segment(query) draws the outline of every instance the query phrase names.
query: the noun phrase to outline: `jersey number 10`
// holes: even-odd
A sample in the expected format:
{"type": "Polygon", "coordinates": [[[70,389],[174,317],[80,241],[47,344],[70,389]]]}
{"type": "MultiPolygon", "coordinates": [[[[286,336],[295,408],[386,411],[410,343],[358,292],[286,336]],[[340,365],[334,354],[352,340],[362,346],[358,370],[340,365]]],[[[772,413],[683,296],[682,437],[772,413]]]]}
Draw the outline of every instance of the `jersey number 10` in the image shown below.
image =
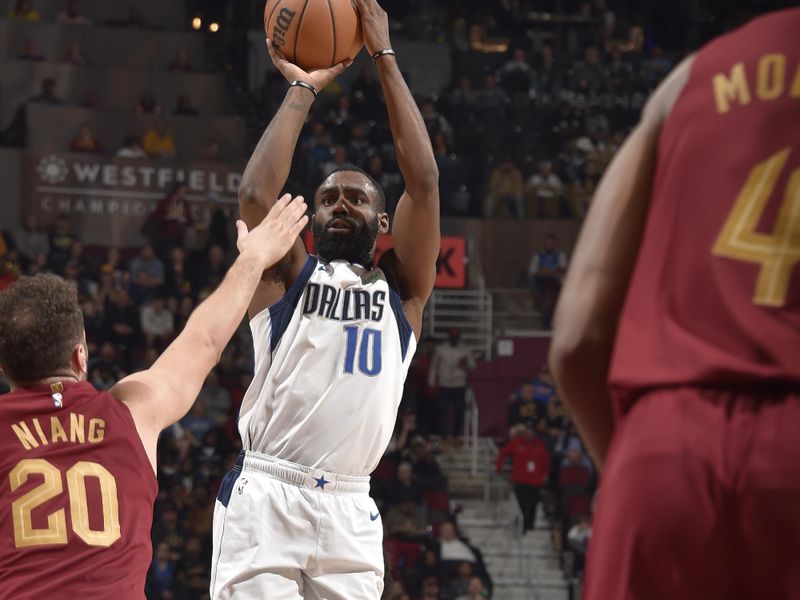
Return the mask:
{"type": "Polygon", "coordinates": [[[359,341],[360,328],[356,326],[345,326],[344,329],[347,337],[346,342],[346,352],[344,366],[344,373],[353,375],[354,371],[357,353],[359,371],[368,376],[374,376],[380,373],[382,367],[381,350],[381,331],[369,328],[364,329],[359,341]]]}

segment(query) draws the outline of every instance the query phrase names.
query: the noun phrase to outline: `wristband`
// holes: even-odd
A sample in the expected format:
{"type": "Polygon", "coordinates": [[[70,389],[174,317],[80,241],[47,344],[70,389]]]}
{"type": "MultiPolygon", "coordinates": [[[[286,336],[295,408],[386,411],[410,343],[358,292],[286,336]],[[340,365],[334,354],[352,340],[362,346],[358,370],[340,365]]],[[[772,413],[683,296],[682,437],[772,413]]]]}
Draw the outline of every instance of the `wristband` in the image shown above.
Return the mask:
{"type": "Polygon", "coordinates": [[[380,57],[392,55],[390,56],[396,56],[395,51],[391,48],[386,48],[379,51],[372,55],[373,61],[377,61],[380,57]]]}
{"type": "Polygon", "coordinates": [[[300,87],[308,90],[312,92],[315,98],[318,96],[318,92],[314,86],[306,82],[304,82],[299,80],[295,80],[290,83],[290,87],[300,87]]]}

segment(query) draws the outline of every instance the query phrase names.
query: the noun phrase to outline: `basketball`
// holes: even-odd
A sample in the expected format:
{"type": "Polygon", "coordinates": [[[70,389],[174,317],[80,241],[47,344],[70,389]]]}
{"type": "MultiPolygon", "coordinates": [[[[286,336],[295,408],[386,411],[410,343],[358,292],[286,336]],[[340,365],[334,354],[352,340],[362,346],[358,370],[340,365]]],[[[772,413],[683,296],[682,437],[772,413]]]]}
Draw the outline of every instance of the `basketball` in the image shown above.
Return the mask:
{"type": "Polygon", "coordinates": [[[329,68],[345,60],[354,58],[363,45],[359,16],[351,0],[268,0],[265,7],[264,20],[266,33],[276,49],[288,60],[307,70],[329,68]]]}

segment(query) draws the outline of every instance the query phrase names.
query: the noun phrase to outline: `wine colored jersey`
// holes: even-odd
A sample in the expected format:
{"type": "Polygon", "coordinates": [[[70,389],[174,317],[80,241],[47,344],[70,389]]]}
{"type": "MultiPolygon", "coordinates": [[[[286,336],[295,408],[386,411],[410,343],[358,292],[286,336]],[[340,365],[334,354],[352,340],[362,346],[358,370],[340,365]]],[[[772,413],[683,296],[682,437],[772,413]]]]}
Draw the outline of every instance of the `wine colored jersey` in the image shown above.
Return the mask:
{"type": "Polygon", "coordinates": [[[681,385],[800,385],[800,100],[800,8],[765,15],[703,47],[696,56],[688,80],[661,132],[656,170],[646,228],[620,322],[610,373],[610,386],[624,411],[635,396],[650,388],[681,385]]]}
{"type": "Polygon", "coordinates": [[[144,600],[144,582],[151,558],[150,532],[157,482],[128,407],[106,392],[96,390],[87,382],[21,389],[0,397],[0,593],[0,597],[21,599],[50,598],[144,600]]]}

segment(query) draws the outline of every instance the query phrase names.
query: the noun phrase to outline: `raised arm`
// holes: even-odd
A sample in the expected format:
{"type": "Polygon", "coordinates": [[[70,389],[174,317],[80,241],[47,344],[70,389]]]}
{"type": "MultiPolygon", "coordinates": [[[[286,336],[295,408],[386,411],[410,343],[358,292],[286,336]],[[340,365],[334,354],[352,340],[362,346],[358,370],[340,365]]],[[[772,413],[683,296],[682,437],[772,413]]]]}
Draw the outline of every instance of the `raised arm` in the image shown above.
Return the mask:
{"type": "Polygon", "coordinates": [[[111,391],[114,396],[128,405],[149,456],[154,465],[157,438],[161,431],[184,416],[193,404],[207,375],[219,359],[223,350],[241,322],[247,307],[264,270],[274,264],[284,256],[307,222],[306,206],[302,198],[292,199],[288,194],[274,205],[268,216],[250,232],[242,221],[237,221],[239,256],[216,291],[194,311],[183,331],[154,364],[150,369],[132,375],[119,382],[111,391]]]}
{"type": "MultiPolygon", "coordinates": [[[[248,227],[254,227],[262,221],[274,204],[287,180],[298,139],[315,96],[310,89],[294,86],[289,89],[283,102],[259,141],[244,171],[239,191],[239,202],[240,216],[248,227]]],[[[302,240],[298,238],[293,245],[287,261],[281,261],[264,277],[264,284],[259,286],[249,310],[250,317],[254,316],[279,299],[284,292],[286,283],[293,280],[305,261],[306,253],[302,240]]],[[[350,61],[339,64],[329,69],[307,72],[284,59],[274,48],[271,41],[267,39],[267,47],[271,58],[276,67],[289,82],[300,81],[310,85],[318,91],[324,88],[349,65],[350,61]]]]}
{"type": "MultiPolygon", "coordinates": [[[[398,162],[406,187],[396,209],[392,230],[394,252],[388,255],[396,275],[407,315],[418,339],[421,332],[422,312],[433,288],[436,272],[436,262],[440,248],[440,233],[438,171],[428,133],[421,115],[393,55],[385,55],[375,59],[387,106],[390,125],[395,144],[398,162]]],[[[391,47],[387,14],[375,0],[354,0],[361,18],[366,47],[370,55],[391,47]]]]}
{"type": "Polygon", "coordinates": [[[558,304],[549,360],[561,397],[568,407],[586,445],[598,467],[602,467],[614,428],[611,400],[607,386],[608,371],[619,319],[642,237],[648,211],[652,181],[655,174],[657,149],[661,128],[689,76],[691,59],[687,59],[661,84],[646,105],[642,118],[611,163],[594,196],[588,216],[583,226],[558,304]]]}

